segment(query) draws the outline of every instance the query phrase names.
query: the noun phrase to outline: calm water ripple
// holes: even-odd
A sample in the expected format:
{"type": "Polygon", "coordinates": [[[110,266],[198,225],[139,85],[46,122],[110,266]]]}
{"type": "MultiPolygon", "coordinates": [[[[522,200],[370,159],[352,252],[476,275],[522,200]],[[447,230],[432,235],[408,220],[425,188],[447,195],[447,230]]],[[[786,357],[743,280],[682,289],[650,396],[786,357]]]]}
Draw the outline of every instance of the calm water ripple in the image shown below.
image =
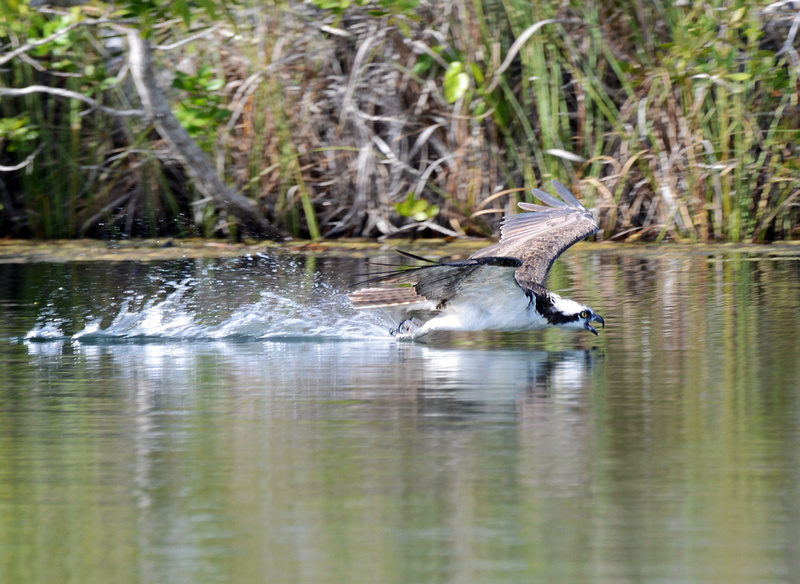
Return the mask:
{"type": "Polygon", "coordinates": [[[600,336],[564,332],[441,334],[424,343],[397,343],[387,334],[398,316],[387,312],[355,313],[346,302],[347,286],[366,270],[362,261],[322,256],[255,256],[234,260],[0,265],[0,583],[423,582],[793,582],[800,570],[800,259],[704,249],[665,253],[638,247],[600,250],[584,245],[556,264],[549,286],[596,308],[608,322],[600,336]]]}

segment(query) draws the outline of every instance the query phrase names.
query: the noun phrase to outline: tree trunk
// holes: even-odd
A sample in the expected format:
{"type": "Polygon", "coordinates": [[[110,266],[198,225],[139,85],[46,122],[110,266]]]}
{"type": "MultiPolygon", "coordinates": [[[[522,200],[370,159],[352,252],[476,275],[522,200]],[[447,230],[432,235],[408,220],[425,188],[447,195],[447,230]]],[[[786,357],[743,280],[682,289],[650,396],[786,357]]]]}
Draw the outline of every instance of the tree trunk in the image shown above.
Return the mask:
{"type": "Polygon", "coordinates": [[[263,237],[278,241],[283,239],[252,201],[234,189],[225,185],[218,176],[211,160],[175,117],[170,108],[168,96],[156,79],[152,67],[152,53],[149,41],[143,38],[137,29],[126,29],[129,42],[129,61],[131,73],[144,110],[153,120],[157,130],[168,143],[177,159],[182,162],[187,172],[201,193],[213,199],[219,207],[231,213],[238,221],[244,231],[256,237],[263,237]]]}

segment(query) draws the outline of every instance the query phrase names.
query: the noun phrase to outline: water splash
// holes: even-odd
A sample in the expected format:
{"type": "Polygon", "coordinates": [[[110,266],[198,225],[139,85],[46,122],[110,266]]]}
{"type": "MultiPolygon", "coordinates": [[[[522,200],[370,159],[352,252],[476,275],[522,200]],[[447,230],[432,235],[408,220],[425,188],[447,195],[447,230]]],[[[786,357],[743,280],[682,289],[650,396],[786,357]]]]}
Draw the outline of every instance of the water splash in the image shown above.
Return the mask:
{"type": "Polygon", "coordinates": [[[168,282],[164,288],[172,291],[147,300],[142,304],[142,298],[131,291],[107,327],[103,327],[101,319],[87,316],[81,330],[71,335],[65,334],[62,321],[48,312],[40,315],[38,322],[23,338],[28,342],[64,341],[69,340],[87,343],[135,341],[139,342],[225,340],[288,340],[388,338],[392,322],[385,314],[353,310],[344,292],[327,283],[314,283],[312,288],[303,295],[291,290],[269,290],[262,292],[257,302],[236,307],[229,316],[218,321],[209,316],[214,310],[200,310],[189,294],[199,286],[197,280],[188,278],[180,282],[168,282]]]}
{"type": "Polygon", "coordinates": [[[61,319],[50,319],[41,317],[38,323],[24,336],[24,340],[29,341],[44,341],[63,340],[65,336],[61,328],[62,324],[61,319]]]}

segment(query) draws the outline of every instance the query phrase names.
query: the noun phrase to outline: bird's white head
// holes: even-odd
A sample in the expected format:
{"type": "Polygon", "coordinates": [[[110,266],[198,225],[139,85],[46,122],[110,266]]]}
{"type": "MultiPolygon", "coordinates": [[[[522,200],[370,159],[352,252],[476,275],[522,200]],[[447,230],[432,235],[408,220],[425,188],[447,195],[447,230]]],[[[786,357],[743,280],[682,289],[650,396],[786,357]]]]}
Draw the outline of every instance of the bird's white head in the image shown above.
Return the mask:
{"type": "Polygon", "coordinates": [[[573,330],[587,330],[598,336],[598,331],[590,324],[597,321],[604,327],[605,323],[603,317],[590,308],[572,300],[561,297],[550,292],[549,297],[550,302],[537,302],[537,309],[547,320],[550,325],[555,327],[573,330]]]}

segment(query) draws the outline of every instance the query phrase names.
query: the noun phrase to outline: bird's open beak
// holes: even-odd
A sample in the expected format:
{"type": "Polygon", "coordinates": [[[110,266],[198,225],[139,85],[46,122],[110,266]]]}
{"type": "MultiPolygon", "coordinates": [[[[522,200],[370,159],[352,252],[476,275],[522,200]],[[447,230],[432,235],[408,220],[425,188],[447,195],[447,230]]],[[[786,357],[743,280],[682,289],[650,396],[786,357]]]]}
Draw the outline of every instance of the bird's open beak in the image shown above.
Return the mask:
{"type": "Polygon", "coordinates": [[[602,316],[598,315],[594,315],[594,317],[589,321],[587,321],[585,325],[586,329],[596,335],[599,335],[598,331],[594,327],[589,324],[589,322],[597,322],[601,323],[604,329],[605,322],[602,316]]]}

